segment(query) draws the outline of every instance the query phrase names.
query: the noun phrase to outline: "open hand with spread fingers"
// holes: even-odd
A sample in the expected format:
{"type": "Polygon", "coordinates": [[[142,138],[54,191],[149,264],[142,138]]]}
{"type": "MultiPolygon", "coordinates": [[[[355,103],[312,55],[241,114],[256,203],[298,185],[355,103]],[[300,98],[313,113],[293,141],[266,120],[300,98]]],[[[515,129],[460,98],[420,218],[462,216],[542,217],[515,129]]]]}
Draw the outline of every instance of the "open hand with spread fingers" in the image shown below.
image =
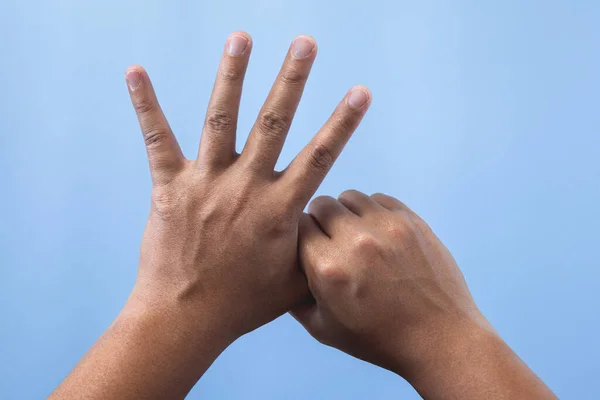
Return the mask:
{"type": "Polygon", "coordinates": [[[151,210],[142,242],[138,278],[129,301],[115,322],[54,394],[54,398],[182,398],[221,352],[238,337],[271,321],[301,303],[308,295],[306,279],[297,266],[298,224],[304,209],[367,110],[372,97],[366,87],[356,86],[348,92],[327,122],[283,172],[274,169],[299,102],[317,51],[315,40],[304,35],[295,39],[241,154],[235,152],[236,130],[242,85],[253,42],[247,33],[238,32],[228,37],[208,108],[197,159],[185,159],[161,109],[147,73],[139,66],[131,67],[126,74],[131,99],[139,120],[147,150],[153,184],[151,210]],[[78,396],[77,387],[85,386],[85,396],[78,396]]]}
{"type": "Polygon", "coordinates": [[[305,280],[297,266],[297,240],[298,222],[303,210],[364,115],[370,99],[367,89],[359,87],[352,89],[320,131],[283,172],[274,170],[316,55],[316,44],[312,38],[304,36],[295,39],[241,154],[235,152],[236,127],[243,79],[252,46],[250,36],[237,32],[229,38],[209,104],[197,160],[185,160],[161,111],[147,75],[140,67],[132,67],[127,74],[132,101],[138,116],[146,144],[154,186],[152,194],[152,209],[143,241],[138,283],[134,293],[137,299],[156,306],[172,303],[193,313],[200,308],[218,311],[213,326],[222,326],[229,337],[234,338],[250,331],[281,315],[307,294],[305,280]]]}

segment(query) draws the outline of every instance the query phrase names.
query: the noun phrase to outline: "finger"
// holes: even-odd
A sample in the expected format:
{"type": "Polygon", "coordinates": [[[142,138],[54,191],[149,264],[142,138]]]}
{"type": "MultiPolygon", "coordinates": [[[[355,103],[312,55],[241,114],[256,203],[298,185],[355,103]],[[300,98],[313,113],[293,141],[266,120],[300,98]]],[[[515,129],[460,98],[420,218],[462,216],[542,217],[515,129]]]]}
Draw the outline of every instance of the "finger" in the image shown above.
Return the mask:
{"type": "MultiPolygon", "coordinates": [[[[324,246],[328,242],[329,238],[314,218],[314,217],[308,214],[303,213],[298,224],[298,250],[300,257],[305,256],[309,259],[316,254],[318,254],[318,249],[324,246]]],[[[304,267],[301,263],[300,266],[301,270],[306,273],[304,267]]]]}
{"type": "Polygon", "coordinates": [[[360,86],[355,86],[338,106],[333,114],[318,133],[293,161],[284,173],[282,178],[285,184],[292,188],[288,191],[300,204],[305,205],[317,189],[329,171],[345,145],[359,124],[367,110],[371,101],[371,95],[367,88],[360,86]]]}
{"type": "Polygon", "coordinates": [[[371,198],[385,208],[391,211],[396,212],[400,212],[405,213],[420,230],[424,233],[429,233],[434,234],[429,226],[416,212],[411,209],[401,201],[391,196],[381,193],[376,193],[372,195],[371,194],[371,198]]]}
{"type": "Polygon", "coordinates": [[[317,303],[318,293],[316,286],[317,279],[315,270],[320,262],[324,259],[324,255],[327,251],[327,246],[332,242],[322,230],[314,217],[308,214],[303,214],[300,219],[299,224],[299,238],[298,242],[299,250],[299,263],[306,276],[310,293],[303,303],[293,308],[290,313],[310,334],[316,337],[320,336],[324,326],[322,315],[317,303]]]}
{"type": "MultiPolygon", "coordinates": [[[[329,238],[311,214],[302,214],[298,226],[298,250],[299,264],[300,268],[307,278],[309,288],[315,288],[311,285],[314,275],[314,267],[316,263],[326,251],[326,246],[331,243],[329,238]]],[[[308,296],[307,301],[314,300],[313,296],[308,296]]]]}
{"type": "Polygon", "coordinates": [[[412,211],[403,203],[395,198],[382,193],[377,193],[370,195],[371,199],[379,204],[383,207],[391,211],[412,211]]]}
{"type": "Polygon", "coordinates": [[[145,70],[139,66],[131,66],[126,73],[126,78],[132,103],[139,121],[145,142],[149,160],[151,173],[155,183],[167,182],[174,174],[183,168],[184,157],[159,104],[150,80],[145,70]]]}
{"type": "Polygon", "coordinates": [[[258,170],[272,172],[275,166],[299,103],[311,68],[316,56],[316,42],[310,36],[299,36],[293,42],[283,65],[253,128],[242,154],[242,158],[248,158],[253,166],[258,170]]]}
{"type": "Polygon", "coordinates": [[[200,147],[198,155],[198,161],[201,165],[209,167],[228,166],[235,157],[235,145],[237,124],[244,77],[246,72],[252,45],[251,37],[246,32],[234,32],[227,40],[209,103],[203,129],[200,147]]]}
{"type": "Polygon", "coordinates": [[[331,238],[339,235],[347,229],[348,224],[358,217],[350,211],[342,204],[335,199],[329,196],[321,196],[314,199],[310,204],[308,210],[309,214],[313,216],[320,228],[331,238]]]}
{"type": "Polygon", "coordinates": [[[359,216],[363,216],[370,210],[377,209],[381,209],[381,206],[370,197],[362,192],[354,190],[348,190],[341,193],[338,197],[338,201],[355,214],[359,216]]]}

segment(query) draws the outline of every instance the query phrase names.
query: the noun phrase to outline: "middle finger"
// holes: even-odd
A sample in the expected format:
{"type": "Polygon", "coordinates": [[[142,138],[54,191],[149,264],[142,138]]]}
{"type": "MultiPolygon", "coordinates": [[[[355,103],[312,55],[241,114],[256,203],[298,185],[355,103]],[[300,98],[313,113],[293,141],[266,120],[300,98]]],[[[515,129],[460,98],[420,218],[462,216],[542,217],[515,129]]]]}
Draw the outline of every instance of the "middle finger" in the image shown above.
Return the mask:
{"type": "Polygon", "coordinates": [[[251,165],[262,171],[273,171],[299,103],[309,74],[316,55],[316,42],[309,36],[302,35],[296,38],[292,44],[283,65],[252,130],[241,157],[250,159],[251,165]]]}

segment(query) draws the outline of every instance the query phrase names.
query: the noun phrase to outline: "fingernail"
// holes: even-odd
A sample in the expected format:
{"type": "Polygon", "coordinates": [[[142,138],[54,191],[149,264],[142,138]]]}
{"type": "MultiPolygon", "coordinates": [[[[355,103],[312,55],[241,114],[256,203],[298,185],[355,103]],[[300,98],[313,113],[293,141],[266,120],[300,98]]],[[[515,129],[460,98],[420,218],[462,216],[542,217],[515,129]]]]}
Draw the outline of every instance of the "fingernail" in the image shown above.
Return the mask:
{"type": "Polygon", "coordinates": [[[141,75],[138,71],[134,70],[133,70],[126,72],[126,80],[129,87],[131,91],[135,91],[139,86],[141,82],[141,75]]]}
{"type": "Polygon", "coordinates": [[[295,58],[302,59],[307,57],[312,54],[315,47],[315,42],[310,38],[305,36],[301,36],[293,40],[292,46],[292,50],[291,48],[292,53],[295,58]]]}
{"type": "Polygon", "coordinates": [[[238,56],[243,54],[246,49],[248,45],[248,40],[246,37],[239,35],[231,35],[228,41],[228,54],[231,56],[238,56]]]}
{"type": "Polygon", "coordinates": [[[352,89],[349,96],[347,101],[350,106],[357,109],[362,108],[366,104],[369,99],[369,96],[365,90],[359,87],[357,87],[352,89]]]}

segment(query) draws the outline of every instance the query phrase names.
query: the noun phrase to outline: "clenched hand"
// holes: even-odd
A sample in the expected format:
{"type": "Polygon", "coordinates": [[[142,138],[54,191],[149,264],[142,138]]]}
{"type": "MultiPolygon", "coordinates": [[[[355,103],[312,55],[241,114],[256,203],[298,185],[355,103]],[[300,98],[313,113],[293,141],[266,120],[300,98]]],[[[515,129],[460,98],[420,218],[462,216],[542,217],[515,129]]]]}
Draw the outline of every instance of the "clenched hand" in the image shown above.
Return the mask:
{"type": "Polygon", "coordinates": [[[381,194],[369,196],[357,191],[346,191],[337,198],[320,197],[312,201],[300,224],[300,258],[314,301],[296,308],[293,314],[313,336],[323,343],[397,373],[405,378],[427,399],[556,399],[547,388],[508,347],[478,309],[454,258],[422,219],[397,199],[381,194]]]}

